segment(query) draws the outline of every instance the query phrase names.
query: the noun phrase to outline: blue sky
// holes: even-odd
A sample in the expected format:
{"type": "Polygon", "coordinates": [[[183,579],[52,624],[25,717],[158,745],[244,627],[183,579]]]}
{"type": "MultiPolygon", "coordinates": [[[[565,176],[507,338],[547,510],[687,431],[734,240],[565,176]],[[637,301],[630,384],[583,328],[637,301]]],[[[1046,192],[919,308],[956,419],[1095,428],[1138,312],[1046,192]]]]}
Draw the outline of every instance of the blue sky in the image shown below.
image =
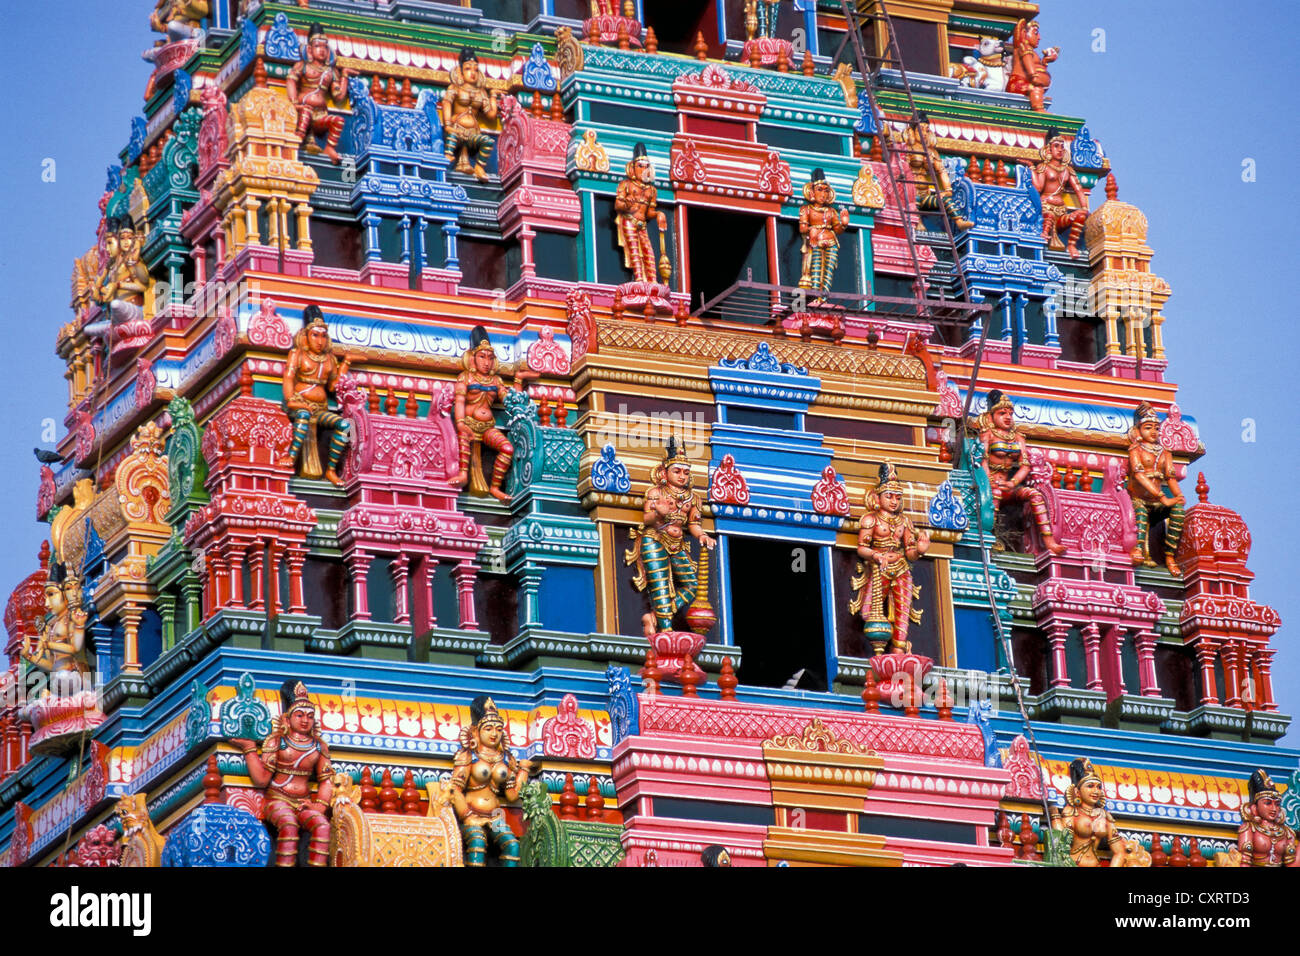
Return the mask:
{"type": "MultiPolygon", "coordinates": [[[[1290,326],[1298,313],[1290,294],[1298,276],[1293,225],[1300,207],[1292,66],[1300,4],[1252,0],[1229,8],[1204,0],[1048,0],[1040,19],[1044,46],[1060,46],[1061,58],[1052,66],[1054,109],[1086,119],[1112,161],[1123,199],[1141,206],[1149,218],[1154,270],[1173,285],[1164,333],[1180,406],[1199,423],[1208,454],[1192,470],[1205,470],[1214,502],[1238,509],[1253,528],[1254,598],[1273,605],[1283,615],[1274,683],[1284,712],[1300,711],[1300,652],[1286,636],[1300,620],[1300,589],[1290,590],[1289,543],[1300,536],[1293,490],[1300,454],[1286,419],[1297,397],[1289,389],[1298,356],[1290,326]],[[1243,182],[1242,163],[1254,160],[1255,181],[1243,182]],[[1254,425],[1254,441],[1242,440],[1248,418],[1254,425]],[[1099,30],[1104,31],[1104,52],[1094,52],[1099,30]]],[[[41,443],[42,422],[53,418],[61,437],[68,393],[53,345],[58,328],[67,322],[71,260],[91,246],[106,171],[128,139],[130,118],[140,112],[149,67],[138,56],[151,42],[148,0],[64,0],[54,18],[45,4],[0,4],[0,35],[6,36],[6,94],[0,101],[6,140],[0,151],[0,208],[6,225],[0,238],[0,309],[6,318],[0,432],[12,453],[0,476],[0,516],[8,546],[0,554],[0,595],[31,571],[46,527],[33,520],[38,473],[30,448],[41,443]],[[42,179],[53,159],[53,182],[42,179]]]]}

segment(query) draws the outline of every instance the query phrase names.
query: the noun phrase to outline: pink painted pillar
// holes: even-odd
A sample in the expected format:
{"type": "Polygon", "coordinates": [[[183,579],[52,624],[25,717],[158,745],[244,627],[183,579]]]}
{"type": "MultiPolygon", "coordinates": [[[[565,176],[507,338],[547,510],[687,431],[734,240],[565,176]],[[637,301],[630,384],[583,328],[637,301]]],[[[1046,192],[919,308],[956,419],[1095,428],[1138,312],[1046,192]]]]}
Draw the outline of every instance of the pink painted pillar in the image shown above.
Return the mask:
{"type": "Polygon", "coordinates": [[[392,559],[389,566],[390,575],[394,588],[395,601],[394,624],[409,624],[411,620],[408,592],[409,564],[409,557],[405,554],[399,554],[392,559]]]}
{"type": "Polygon", "coordinates": [[[434,585],[438,564],[436,558],[431,555],[425,555],[422,559],[417,579],[419,586],[416,590],[417,606],[422,613],[422,620],[417,621],[418,633],[422,633],[426,630],[436,627],[437,623],[434,600],[434,585]]]}
{"type": "Polygon", "coordinates": [[[306,556],[305,549],[300,546],[288,546],[286,555],[289,567],[289,601],[288,614],[306,614],[303,580],[303,570],[306,556]]]}
{"type": "Polygon", "coordinates": [[[264,582],[264,598],[268,616],[272,617],[276,616],[279,610],[279,571],[281,559],[284,553],[283,547],[273,540],[269,544],[269,566],[265,569],[264,582]]]}
{"type": "Polygon", "coordinates": [[[1271,669],[1272,659],[1276,652],[1270,648],[1257,648],[1254,655],[1259,703],[1259,709],[1266,711],[1275,712],[1278,708],[1274,698],[1271,676],[1271,669]]]}
{"type": "Polygon", "coordinates": [[[1126,633],[1122,625],[1114,624],[1108,628],[1103,647],[1103,680],[1105,681],[1108,701],[1113,700],[1127,692],[1123,677],[1122,648],[1126,633]]]}
{"type": "Polygon", "coordinates": [[[1140,692],[1142,696],[1153,697],[1161,697],[1161,692],[1156,675],[1154,659],[1154,650],[1156,642],[1156,635],[1153,631],[1138,631],[1134,638],[1138,657],[1140,692]]]}
{"type": "Polygon", "coordinates": [[[364,552],[357,550],[348,555],[346,559],[353,592],[353,608],[352,619],[357,620],[370,620],[371,616],[368,608],[367,573],[372,558],[364,552]]]}
{"type": "Polygon", "coordinates": [[[1243,703],[1241,695],[1242,677],[1241,663],[1242,649],[1239,642],[1231,641],[1223,643],[1220,653],[1224,671],[1224,705],[1231,707],[1241,707],[1243,703]]]}
{"type": "Polygon", "coordinates": [[[235,544],[228,544],[224,550],[224,555],[228,568],[229,604],[233,607],[244,608],[243,581],[243,557],[246,549],[235,544]]]}
{"type": "Polygon", "coordinates": [[[212,611],[214,612],[226,606],[229,600],[229,588],[228,563],[224,554],[208,554],[209,566],[212,570],[212,611]]]}
{"type": "Polygon", "coordinates": [[[1066,660],[1065,647],[1069,628],[1067,624],[1054,622],[1050,625],[1049,636],[1051,650],[1052,672],[1053,676],[1050,682],[1051,687],[1067,687],[1071,684],[1066,660]]]}
{"type": "Polygon", "coordinates": [[[1195,650],[1198,662],[1200,667],[1203,691],[1202,696],[1202,705],[1219,705],[1215,667],[1218,645],[1215,641],[1203,636],[1197,639],[1195,650]]]}
{"type": "Polygon", "coordinates": [[[536,234],[528,225],[524,225],[520,231],[521,267],[521,276],[528,278],[532,278],[536,275],[533,244],[536,234]]]}
{"type": "Polygon", "coordinates": [[[465,561],[456,565],[452,572],[456,584],[458,597],[459,627],[464,630],[478,630],[474,602],[474,584],[476,579],[477,567],[473,562],[465,561]]]}
{"type": "Polygon", "coordinates": [[[262,610],[265,604],[264,599],[264,570],[266,542],[262,539],[258,539],[246,553],[250,566],[250,578],[251,592],[248,605],[251,610],[262,610]]]}
{"type": "Polygon", "coordinates": [[[1086,686],[1088,690],[1096,691],[1105,689],[1101,674],[1101,639],[1100,630],[1095,622],[1090,622],[1082,628],[1082,636],[1085,650],[1086,670],[1086,686]]]}

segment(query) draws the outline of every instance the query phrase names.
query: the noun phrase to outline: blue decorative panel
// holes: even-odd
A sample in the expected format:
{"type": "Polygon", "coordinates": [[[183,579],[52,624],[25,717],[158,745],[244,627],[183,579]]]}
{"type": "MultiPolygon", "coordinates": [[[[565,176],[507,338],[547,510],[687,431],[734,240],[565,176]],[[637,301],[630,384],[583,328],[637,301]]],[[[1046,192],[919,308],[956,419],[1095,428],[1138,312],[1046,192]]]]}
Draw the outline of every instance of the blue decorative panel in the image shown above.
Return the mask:
{"type": "Polygon", "coordinates": [[[189,73],[183,70],[176,70],[173,75],[173,110],[178,115],[188,107],[193,84],[193,80],[189,73]]]}
{"type": "Polygon", "coordinates": [[[968,518],[963,507],[957,500],[950,482],[945,480],[939,487],[928,508],[928,519],[931,526],[937,529],[963,531],[968,527],[968,518]]]}
{"type": "Polygon", "coordinates": [[[302,50],[296,34],[289,25],[286,14],[277,12],[272,25],[267,34],[263,45],[264,53],[268,58],[284,60],[298,60],[302,58],[302,50]]]}
{"type": "Polygon", "coordinates": [[[265,867],[270,859],[271,843],[266,827],[250,812],[242,808],[213,803],[200,805],[168,833],[162,856],[162,867],[265,867]]]}
{"type": "Polygon", "coordinates": [[[147,125],[144,117],[138,116],[131,119],[131,133],[127,149],[128,163],[135,163],[142,154],[147,133],[147,125]]]}
{"type": "Polygon", "coordinates": [[[600,459],[591,466],[591,483],[593,488],[598,491],[620,494],[627,494],[631,487],[630,475],[625,465],[617,457],[613,444],[605,444],[602,449],[600,459]]]}
{"type": "Polygon", "coordinates": [[[612,741],[616,745],[625,738],[639,734],[639,705],[628,668],[610,665],[606,672],[609,688],[608,712],[610,716],[612,741]]]}
{"type": "Polygon", "coordinates": [[[1104,153],[1100,144],[1093,137],[1087,125],[1081,127],[1071,145],[1071,163],[1075,168],[1083,170],[1101,170],[1104,166],[1104,153]]]}
{"type": "Polygon", "coordinates": [[[977,701],[972,703],[968,710],[967,717],[967,723],[976,725],[979,729],[984,741],[984,762],[987,767],[1002,767],[1001,757],[997,747],[996,736],[991,724],[993,709],[991,703],[987,701],[977,701]]]}
{"type": "Polygon", "coordinates": [[[220,733],[225,738],[237,737],[243,739],[262,740],[273,732],[270,710],[255,695],[255,683],[251,674],[245,673],[238,682],[235,696],[222,703],[219,713],[220,733]]]}
{"type": "Polygon", "coordinates": [[[543,48],[540,43],[535,43],[532,48],[528,61],[524,64],[522,76],[523,84],[526,89],[553,92],[556,88],[556,81],[549,65],[546,60],[543,48]]]}
{"type": "Polygon", "coordinates": [[[251,65],[256,60],[258,41],[258,29],[255,23],[250,19],[241,17],[239,23],[240,36],[239,53],[239,67],[241,71],[251,65]]]}
{"type": "Polygon", "coordinates": [[[544,568],[540,588],[540,615],[546,629],[582,634],[590,633],[595,630],[595,581],[593,571],[585,567],[549,566],[544,568]]]}
{"type": "Polygon", "coordinates": [[[808,369],[796,366],[791,363],[781,362],[772,352],[770,346],[767,342],[760,341],[755,350],[748,359],[732,359],[724,358],[719,361],[719,367],[724,368],[797,375],[808,375],[808,369]]]}

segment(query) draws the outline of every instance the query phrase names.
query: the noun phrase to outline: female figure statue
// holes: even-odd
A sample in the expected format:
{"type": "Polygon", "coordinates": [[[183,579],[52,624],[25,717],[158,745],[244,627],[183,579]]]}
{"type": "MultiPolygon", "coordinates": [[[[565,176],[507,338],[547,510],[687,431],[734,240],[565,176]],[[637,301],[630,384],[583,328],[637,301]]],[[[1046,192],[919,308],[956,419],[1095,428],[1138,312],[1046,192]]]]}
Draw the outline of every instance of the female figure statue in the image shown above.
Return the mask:
{"type": "Polygon", "coordinates": [[[519,800],[521,790],[528,779],[537,769],[531,761],[518,761],[505,741],[505,725],[491,696],[480,696],[470,703],[472,725],[461,732],[460,747],[454,758],[451,785],[451,798],[464,840],[465,866],[486,866],[486,855],[489,841],[497,847],[501,866],[514,867],[519,865],[520,845],[506,818],[504,806],[519,800]]]}

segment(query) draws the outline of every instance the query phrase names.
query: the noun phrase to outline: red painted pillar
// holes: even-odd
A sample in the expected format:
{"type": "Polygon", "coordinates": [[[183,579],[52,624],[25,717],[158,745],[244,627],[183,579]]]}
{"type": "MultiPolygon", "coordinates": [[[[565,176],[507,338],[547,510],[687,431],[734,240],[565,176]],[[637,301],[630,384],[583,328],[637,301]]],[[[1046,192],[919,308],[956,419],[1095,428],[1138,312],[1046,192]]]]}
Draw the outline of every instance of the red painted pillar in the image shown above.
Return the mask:
{"type": "Polygon", "coordinates": [[[353,608],[352,619],[357,620],[370,620],[371,616],[368,608],[367,573],[372,558],[364,552],[358,550],[352,552],[346,559],[352,586],[353,600],[353,608]]]}
{"type": "Polygon", "coordinates": [[[1139,631],[1134,638],[1138,657],[1140,692],[1142,696],[1151,697],[1160,697],[1161,693],[1155,671],[1154,650],[1156,639],[1155,633],[1150,631],[1139,631]]]}
{"type": "Polygon", "coordinates": [[[288,614],[306,614],[303,583],[303,568],[305,561],[305,550],[299,545],[288,547],[287,552],[287,559],[289,566],[289,601],[288,614]]]}
{"type": "Polygon", "coordinates": [[[1203,636],[1198,638],[1195,648],[1196,655],[1201,672],[1202,691],[1202,703],[1206,705],[1218,705],[1219,701],[1215,669],[1218,644],[1209,638],[1203,636]]]}
{"type": "Polygon", "coordinates": [[[477,571],[476,565],[472,562],[467,561],[458,564],[452,572],[456,583],[458,597],[459,627],[464,630],[478,630],[478,624],[474,604],[474,587],[477,571]]]}
{"type": "Polygon", "coordinates": [[[1104,685],[1101,675],[1101,639],[1100,630],[1095,622],[1090,622],[1082,628],[1082,636],[1085,650],[1086,670],[1086,689],[1095,691],[1104,689],[1104,685]]]}
{"type": "Polygon", "coordinates": [[[1065,644],[1068,634],[1069,626],[1064,623],[1053,622],[1049,627],[1049,639],[1051,648],[1052,676],[1050,687],[1068,687],[1070,683],[1065,651],[1065,644]]]}
{"type": "Polygon", "coordinates": [[[389,568],[394,587],[395,602],[394,623],[399,624],[409,624],[411,620],[410,605],[408,591],[409,565],[409,557],[405,554],[399,554],[392,559],[389,568]]]}

